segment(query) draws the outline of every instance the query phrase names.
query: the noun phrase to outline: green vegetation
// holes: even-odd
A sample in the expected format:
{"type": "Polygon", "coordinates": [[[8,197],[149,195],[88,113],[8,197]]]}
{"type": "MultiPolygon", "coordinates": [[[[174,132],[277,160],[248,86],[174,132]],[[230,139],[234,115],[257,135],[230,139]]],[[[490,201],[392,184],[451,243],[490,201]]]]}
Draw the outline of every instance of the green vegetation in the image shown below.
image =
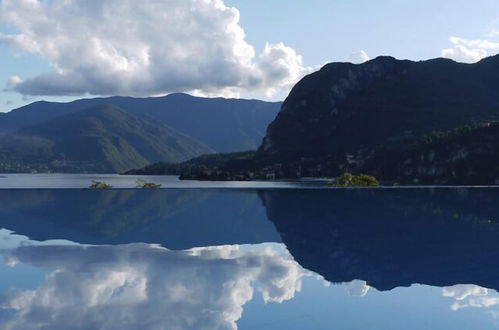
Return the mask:
{"type": "Polygon", "coordinates": [[[435,131],[413,142],[405,145],[393,146],[386,145],[382,148],[376,149],[372,158],[365,162],[371,166],[365,170],[384,181],[397,182],[404,184],[455,184],[459,185],[466,184],[494,184],[499,183],[499,133],[499,123],[491,121],[460,127],[445,131],[435,131]]]}
{"type": "Polygon", "coordinates": [[[88,187],[91,189],[111,189],[112,187],[112,186],[102,181],[99,181],[93,180],[91,185],[88,187]]]}
{"type": "Polygon", "coordinates": [[[483,131],[490,127],[497,127],[499,124],[499,122],[495,120],[489,120],[481,122],[469,124],[449,130],[445,131],[438,130],[434,131],[427,135],[423,136],[417,144],[420,145],[434,145],[440,143],[445,143],[450,140],[454,140],[474,133],[478,131],[483,131]]]}
{"type": "Polygon", "coordinates": [[[334,182],[328,183],[328,186],[335,187],[373,187],[380,186],[380,182],[374,177],[366,174],[354,175],[350,173],[345,173],[340,176],[336,178],[334,182]]]}
{"type": "Polygon", "coordinates": [[[138,179],[136,182],[137,186],[136,186],[137,188],[150,189],[157,189],[161,187],[162,185],[157,183],[149,182],[146,181],[142,179],[138,179]]]}
{"type": "Polygon", "coordinates": [[[146,116],[133,115],[113,106],[101,105],[74,113],[70,113],[33,126],[27,127],[8,135],[0,136],[0,170],[4,168],[8,169],[15,168],[16,162],[25,168],[41,172],[75,172],[98,173],[121,172],[159,161],[178,162],[184,161],[200,155],[215,152],[207,146],[172,129],[159,121],[155,121],[146,116]]]}
{"type": "Polygon", "coordinates": [[[158,163],[152,164],[140,169],[133,170],[123,173],[127,175],[180,175],[184,178],[196,178],[217,173],[221,173],[243,171],[249,171],[254,167],[255,151],[247,151],[243,152],[218,154],[211,154],[203,155],[181,163],[158,163]]]}

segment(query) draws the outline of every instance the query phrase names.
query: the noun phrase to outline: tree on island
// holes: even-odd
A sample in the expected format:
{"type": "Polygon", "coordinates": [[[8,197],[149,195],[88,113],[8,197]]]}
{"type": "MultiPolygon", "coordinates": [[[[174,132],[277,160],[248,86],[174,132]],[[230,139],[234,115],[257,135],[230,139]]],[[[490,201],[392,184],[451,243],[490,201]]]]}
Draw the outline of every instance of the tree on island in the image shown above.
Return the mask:
{"type": "Polygon", "coordinates": [[[137,186],[136,186],[137,188],[152,189],[156,189],[161,187],[163,185],[155,183],[146,181],[142,179],[138,179],[136,182],[137,186]]]}
{"type": "Polygon", "coordinates": [[[112,186],[102,181],[97,181],[93,180],[91,185],[88,187],[91,189],[111,189],[112,187],[112,186]]]}
{"type": "Polygon", "coordinates": [[[380,182],[374,177],[366,174],[354,175],[350,173],[345,173],[340,176],[336,178],[334,182],[328,183],[328,186],[335,187],[373,187],[380,186],[380,182]]]}

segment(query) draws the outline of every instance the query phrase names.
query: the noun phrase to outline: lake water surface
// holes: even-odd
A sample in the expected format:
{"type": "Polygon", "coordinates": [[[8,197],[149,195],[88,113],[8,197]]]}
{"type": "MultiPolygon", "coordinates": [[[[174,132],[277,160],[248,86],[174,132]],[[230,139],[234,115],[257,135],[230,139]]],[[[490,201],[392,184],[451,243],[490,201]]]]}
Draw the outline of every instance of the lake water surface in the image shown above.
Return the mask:
{"type": "Polygon", "coordinates": [[[91,185],[93,181],[103,181],[109,184],[116,189],[136,188],[137,184],[137,180],[144,180],[151,182],[162,184],[162,188],[231,188],[235,189],[246,188],[306,188],[313,187],[317,188],[325,185],[326,181],[322,180],[306,180],[299,182],[289,182],[283,181],[279,182],[265,181],[234,181],[236,182],[179,180],[177,176],[150,176],[130,175],[108,174],[0,174],[0,189],[50,189],[78,189],[87,188],[91,185]]]}
{"type": "MultiPolygon", "coordinates": [[[[403,329],[497,329],[499,323],[499,188],[405,189],[315,189],[298,185],[225,188],[216,189],[208,186],[153,190],[121,189],[99,191],[84,189],[0,189],[0,315],[0,329],[403,329]]],[[[78,176],[70,180],[80,183],[74,187],[62,184],[66,188],[80,188],[88,176],[78,176]]]]}

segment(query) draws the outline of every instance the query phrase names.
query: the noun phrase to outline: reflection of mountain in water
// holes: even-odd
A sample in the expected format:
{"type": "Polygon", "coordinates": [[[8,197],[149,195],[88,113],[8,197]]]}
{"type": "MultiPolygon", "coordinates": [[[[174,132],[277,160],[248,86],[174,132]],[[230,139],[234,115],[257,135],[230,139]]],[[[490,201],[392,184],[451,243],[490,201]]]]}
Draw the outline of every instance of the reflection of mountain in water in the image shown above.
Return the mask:
{"type": "Polygon", "coordinates": [[[334,282],[349,282],[356,279],[366,281],[369,285],[381,290],[418,283],[442,287],[457,284],[475,284],[483,287],[499,289],[499,241],[499,207],[499,189],[435,189],[285,190],[262,189],[258,191],[236,190],[163,189],[159,190],[116,190],[104,191],[82,190],[30,190],[0,191],[0,226],[37,240],[62,238],[81,243],[94,244],[157,243],[170,249],[183,249],[196,247],[283,241],[298,263],[334,282]]]}
{"type": "Polygon", "coordinates": [[[368,190],[292,191],[264,191],[259,192],[265,204],[269,218],[273,221],[289,251],[302,266],[320,274],[331,282],[345,282],[357,279],[365,280],[369,285],[381,290],[418,283],[441,287],[456,284],[475,284],[485,287],[499,289],[499,225],[494,221],[499,220],[499,190],[491,189],[381,189],[368,190]]]}
{"type": "Polygon", "coordinates": [[[234,191],[182,189],[162,189],[160,190],[106,190],[102,191],[86,190],[0,190],[0,227],[6,228],[36,240],[44,240],[60,238],[87,244],[118,244],[138,242],[158,243],[171,249],[183,249],[198,246],[209,246],[229,244],[248,244],[280,241],[279,236],[272,224],[267,220],[261,201],[255,193],[244,191],[234,191]]]}

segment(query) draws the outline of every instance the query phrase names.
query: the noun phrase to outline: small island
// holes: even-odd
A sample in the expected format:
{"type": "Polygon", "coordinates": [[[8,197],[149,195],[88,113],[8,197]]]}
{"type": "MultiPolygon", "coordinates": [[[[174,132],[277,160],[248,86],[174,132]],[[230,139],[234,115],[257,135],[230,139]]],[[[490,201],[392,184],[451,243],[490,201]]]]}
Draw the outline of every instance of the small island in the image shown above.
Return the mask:
{"type": "Polygon", "coordinates": [[[112,186],[102,181],[99,181],[93,180],[91,186],[90,184],[89,189],[111,189],[112,187],[112,186]]]}
{"type": "Polygon", "coordinates": [[[366,174],[354,175],[350,173],[345,173],[335,179],[334,182],[329,182],[327,185],[330,187],[336,187],[340,188],[349,187],[375,187],[380,186],[380,182],[374,177],[366,174]]]}

